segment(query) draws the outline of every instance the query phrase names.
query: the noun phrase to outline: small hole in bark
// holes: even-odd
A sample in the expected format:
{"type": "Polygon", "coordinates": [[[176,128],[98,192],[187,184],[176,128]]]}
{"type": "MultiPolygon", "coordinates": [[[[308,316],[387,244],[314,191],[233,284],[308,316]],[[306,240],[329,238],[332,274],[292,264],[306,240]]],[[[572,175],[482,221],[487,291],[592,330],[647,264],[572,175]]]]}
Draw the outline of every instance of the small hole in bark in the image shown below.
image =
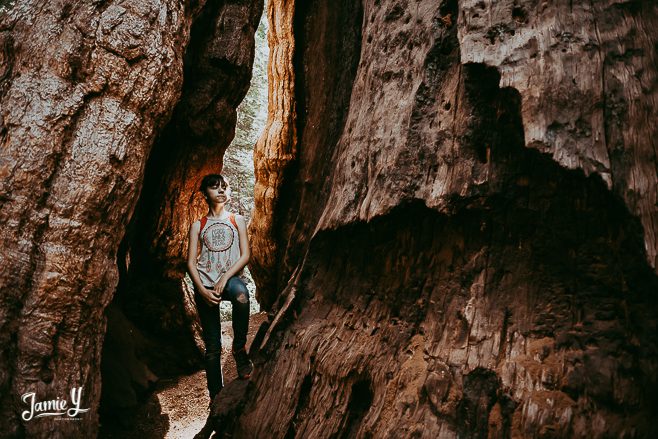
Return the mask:
{"type": "Polygon", "coordinates": [[[373,399],[373,394],[369,379],[362,379],[353,384],[350,396],[350,400],[347,406],[347,414],[346,427],[343,431],[341,438],[349,438],[356,437],[364,416],[371,406],[373,399]]]}
{"type": "Polygon", "coordinates": [[[40,377],[41,381],[47,384],[51,383],[52,382],[54,378],[54,374],[52,369],[48,366],[44,366],[44,367],[40,372],[40,377]]]}
{"type": "Polygon", "coordinates": [[[458,16],[458,4],[456,0],[449,0],[441,6],[439,11],[442,17],[444,17],[449,14],[455,23],[458,16]]]}
{"type": "Polygon", "coordinates": [[[512,13],[512,18],[518,22],[525,22],[526,20],[526,13],[521,7],[517,6],[513,8],[512,13]]]}
{"type": "Polygon", "coordinates": [[[300,413],[307,407],[312,386],[313,382],[313,378],[311,374],[306,375],[300,387],[298,401],[293,418],[290,423],[285,438],[290,439],[294,438],[296,435],[297,424],[299,420],[300,413]]]}

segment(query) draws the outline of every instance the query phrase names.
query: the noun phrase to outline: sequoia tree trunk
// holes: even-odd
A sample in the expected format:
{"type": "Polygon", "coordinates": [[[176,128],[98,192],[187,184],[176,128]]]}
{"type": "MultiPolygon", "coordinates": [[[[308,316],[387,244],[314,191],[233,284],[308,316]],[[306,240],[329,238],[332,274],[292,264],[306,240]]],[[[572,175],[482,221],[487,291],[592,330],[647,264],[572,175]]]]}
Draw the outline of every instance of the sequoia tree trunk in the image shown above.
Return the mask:
{"type": "Polygon", "coordinates": [[[100,355],[105,326],[103,313],[117,284],[116,254],[118,245],[139,194],[145,161],[154,137],[162,127],[178,97],[182,78],[182,55],[188,37],[191,11],[179,2],[164,0],[133,2],[20,1],[9,4],[1,15],[2,79],[1,89],[2,201],[0,212],[2,259],[0,390],[0,430],[9,436],[52,437],[94,437],[98,427],[97,410],[100,394],[100,355]],[[27,420],[19,418],[21,411],[31,409],[21,398],[24,393],[35,392],[36,402],[60,398],[70,401],[71,388],[82,387],[81,408],[89,408],[79,422],[62,422],[50,417],[27,420]]]}
{"type": "Polygon", "coordinates": [[[261,301],[278,313],[252,352],[260,359],[241,416],[233,429],[236,437],[649,437],[655,434],[658,353],[655,336],[658,311],[656,175],[658,6],[652,1],[603,2],[342,0],[327,1],[272,0],[269,4],[271,60],[269,122],[256,148],[256,212],[250,228],[255,246],[252,268],[261,301]]]}
{"type": "MultiPolygon", "coordinates": [[[[162,133],[181,94],[184,58],[193,21],[204,7],[204,1],[180,2],[164,0],[77,2],[63,0],[4,2],[0,9],[0,133],[1,153],[0,238],[2,242],[0,312],[0,429],[2,437],[95,437],[98,427],[97,411],[100,397],[100,356],[105,327],[104,312],[118,283],[117,252],[141,191],[146,162],[156,136],[162,133]],[[80,414],[78,422],[64,422],[52,417],[21,417],[21,413],[30,410],[30,399],[21,396],[34,392],[34,402],[62,399],[71,407],[71,389],[81,387],[81,408],[90,410],[80,414]]],[[[201,123],[188,133],[193,139],[204,138],[207,152],[215,145],[213,136],[221,134],[219,149],[229,143],[235,121],[235,109],[248,84],[253,47],[253,29],[241,21],[245,2],[248,22],[258,21],[260,1],[214,3],[201,14],[203,35],[197,39],[211,43],[199,50],[208,62],[188,67],[186,74],[198,82],[186,80],[187,88],[208,86],[190,109],[201,123]],[[245,71],[235,76],[235,89],[218,77],[208,83],[207,63],[221,65],[226,59],[239,61],[245,71]],[[209,109],[214,118],[202,119],[209,109]],[[209,122],[215,129],[203,129],[209,122]]],[[[199,164],[192,161],[174,174],[170,165],[163,170],[180,179],[178,187],[188,187],[186,169],[199,164]]],[[[164,142],[158,157],[179,145],[164,142]]],[[[214,166],[221,162],[221,150],[213,150],[214,166]]],[[[197,139],[186,146],[188,151],[200,145],[197,139]]]]}

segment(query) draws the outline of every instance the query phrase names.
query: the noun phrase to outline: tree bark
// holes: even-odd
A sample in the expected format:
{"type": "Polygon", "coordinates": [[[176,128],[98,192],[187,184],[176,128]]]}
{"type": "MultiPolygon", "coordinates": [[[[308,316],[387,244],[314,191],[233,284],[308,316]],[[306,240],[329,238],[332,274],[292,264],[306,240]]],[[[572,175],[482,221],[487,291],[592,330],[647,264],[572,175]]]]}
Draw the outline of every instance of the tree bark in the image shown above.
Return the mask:
{"type": "Polygon", "coordinates": [[[184,52],[195,7],[168,0],[77,2],[63,0],[54,2],[34,1],[11,2],[4,6],[0,16],[2,58],[0,132],[2,177],[0,215],[2,250],[0,337],[0,429],[7,437],[95,437],[98,426],[97,412],[100,395],[100,356],[105,327],[104,309],[111,300],[117,283],[116,252],[140,192],[145,163],[156,134],[162,130],[181,91],[184,52]],[[77,422],[64,422],[48,417],[25,421],[20,414],[29,408],[20,397],[33,391],[37,402],[59,398],[70,401],[70,390],[82,386],[81,408],[90,408],[77,422]]]}
{"type": "Polygon", "coordinates": [[[256,212],[250,229],[259,248],[252,263],[262,301],[279,313],[265,336],[252,350],[259,360],[243,413],[233,432],[236,437],[492,437],[646,437],[655,435],[656,377],[656,232],[656,75],[657,7],[650,1],[588,4],[525,2],[391,1],[291,2],[271,1],[270,121],[256,149],[256,212]]]}

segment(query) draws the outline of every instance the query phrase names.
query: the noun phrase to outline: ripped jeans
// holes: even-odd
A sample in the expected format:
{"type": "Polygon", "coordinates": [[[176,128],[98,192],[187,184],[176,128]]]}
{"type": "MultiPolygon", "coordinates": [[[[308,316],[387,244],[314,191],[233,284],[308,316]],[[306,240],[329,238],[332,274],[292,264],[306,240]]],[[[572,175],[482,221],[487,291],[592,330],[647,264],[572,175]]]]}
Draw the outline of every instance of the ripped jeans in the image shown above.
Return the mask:
{"type": "MultiPolygon", "coordinates": [[[[219,304],[211,306],[202,298],[195,285],[194,294],[197,309],[200,320],[205,346],[205,367],[209,392],[211,399],[224,387],[221,363],[221,328],[219,304]]],[[[250,306],[248,289],[242,280],[238,276],[233,276],[228,280],[221,296],[223,300],[230,300],[232,307],[232,325],[234,334],[233,343],[233,350],[236,351],[246,346],[250,306]]]]}

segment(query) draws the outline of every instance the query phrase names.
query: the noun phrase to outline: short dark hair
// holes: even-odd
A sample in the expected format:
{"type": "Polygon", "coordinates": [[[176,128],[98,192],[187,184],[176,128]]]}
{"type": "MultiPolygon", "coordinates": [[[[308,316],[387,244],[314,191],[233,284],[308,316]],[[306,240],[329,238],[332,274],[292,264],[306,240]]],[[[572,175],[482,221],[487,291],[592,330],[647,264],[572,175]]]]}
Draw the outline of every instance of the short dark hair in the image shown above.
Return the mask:
{"type": "Polygon", "coordinates": [[[220,174],[208,174],[202,179],[199,190],[205,197],[206,193],[206,189],[213,186],[220,185],[227,187],[228,183],[226,179],[220,174]]]}

